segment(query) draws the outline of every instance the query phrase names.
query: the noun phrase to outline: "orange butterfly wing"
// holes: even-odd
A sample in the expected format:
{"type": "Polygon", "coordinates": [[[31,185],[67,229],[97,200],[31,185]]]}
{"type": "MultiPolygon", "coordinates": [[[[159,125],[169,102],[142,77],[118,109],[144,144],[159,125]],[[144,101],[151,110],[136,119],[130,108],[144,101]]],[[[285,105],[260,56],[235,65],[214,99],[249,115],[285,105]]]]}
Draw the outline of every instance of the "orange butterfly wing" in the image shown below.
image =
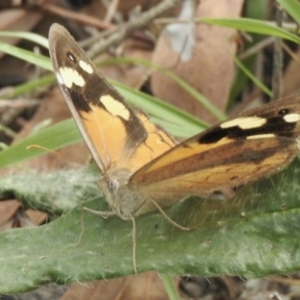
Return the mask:
{"type": "Polygon", "coordinates": [[[131,174],[144,165],[174,146],[174,142],[163,130],[149,122],[147,117],[141,112],[135,113],[126,102],[122,96],[111,86],[90,61],[83,50],[78,46],[72,36],[61,25],[55,24],[51,27],[49,35],[50,47],[50,52],[55,71],[69,107],[85,141],[102,172],[108,181],[109,173],[124,168],[131,174]]]}

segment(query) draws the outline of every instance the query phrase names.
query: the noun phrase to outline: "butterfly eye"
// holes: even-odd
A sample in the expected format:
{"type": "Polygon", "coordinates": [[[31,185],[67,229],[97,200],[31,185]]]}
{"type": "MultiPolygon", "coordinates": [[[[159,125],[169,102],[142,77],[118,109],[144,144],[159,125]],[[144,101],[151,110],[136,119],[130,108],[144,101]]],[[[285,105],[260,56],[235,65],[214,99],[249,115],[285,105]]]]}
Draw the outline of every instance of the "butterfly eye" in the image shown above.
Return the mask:
{"type": "Polygon", "coordinates": [[[108,186],[109,191],[112,192],[113,192],[118,189],[119,185],[118,181],[115,179],[109,179],[108,186]]]}

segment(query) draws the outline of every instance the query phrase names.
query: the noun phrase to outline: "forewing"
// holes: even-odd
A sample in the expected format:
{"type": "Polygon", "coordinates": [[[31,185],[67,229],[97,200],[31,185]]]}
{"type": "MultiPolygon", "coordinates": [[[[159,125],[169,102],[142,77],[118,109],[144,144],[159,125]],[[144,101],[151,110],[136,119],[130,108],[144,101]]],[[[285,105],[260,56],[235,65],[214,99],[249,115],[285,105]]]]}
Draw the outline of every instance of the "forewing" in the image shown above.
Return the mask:
{"type": "Polygon", "coordinates": [[[169,138],[166,134],[161,141],[150,145],[148,141],[163,134],[163,132],[157,127],[152,127],[146,117],[140,112],[138,117],[135,112],[131,109],[124,99],[106,80],[88,58],[84,52],[77,44],[71,35],[61,25],[55,24],[51,27],[49,35],[50,53],[56,75],[69,107],[82,135],[90,150],[95,160],[105,175],[107,169],[117,169],[125,167],[133,172],[174,145],[174,142],[169,147],[169,138]],[[150,128],[153,132],[147,132],[149,126],[150,128]]]}

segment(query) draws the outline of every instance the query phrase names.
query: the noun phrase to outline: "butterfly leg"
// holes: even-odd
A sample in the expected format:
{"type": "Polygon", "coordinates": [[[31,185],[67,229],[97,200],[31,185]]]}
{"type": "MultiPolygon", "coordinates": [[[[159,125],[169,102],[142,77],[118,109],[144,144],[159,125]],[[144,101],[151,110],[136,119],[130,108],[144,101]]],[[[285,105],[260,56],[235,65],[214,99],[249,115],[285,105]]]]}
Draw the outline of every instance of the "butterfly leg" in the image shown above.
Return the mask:
{"type": "Polygon", "coordinates": [[[112,211],[99,211],[95,210],[85,207],[83,207],[83,210],[91,213],[96,215],[100,215],[102,218],[106,219],[111,216],[116,215],[116,213],[112,211]]]}
{"type": "Polygon", "coordinates": [[[103,218],[105,219],[115,214],[114,212],[106,211],[99,211],[87,208],[88,207],[83,207],[83,209],[81,213],[81,231],[78,240],[76,244],[76,248],[79,245],[84,231],[84,211],[87,211],[94,214],[99,215],[103,218]]]}
{"type": "Polygon", "coordinates": [[[189,231],[194,230],[194,228],[184,227],[180,225],[171,219],[157,203],[156,201],[151,199],[152,200],[150,200],[153,204],[163,216],[164,218],[176,227],[180,229],[185,231],[189,231]]]}

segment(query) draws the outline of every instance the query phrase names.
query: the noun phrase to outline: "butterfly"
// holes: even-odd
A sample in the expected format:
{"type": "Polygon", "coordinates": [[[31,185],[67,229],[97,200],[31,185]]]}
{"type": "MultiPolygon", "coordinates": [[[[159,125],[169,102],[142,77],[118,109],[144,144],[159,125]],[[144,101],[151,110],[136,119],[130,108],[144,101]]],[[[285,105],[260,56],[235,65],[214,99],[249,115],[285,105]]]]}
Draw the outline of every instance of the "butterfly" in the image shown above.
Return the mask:
{"type": "Polygon", "coordinates": [[[277,171],[279,167],[292,161],[299,151],[300,119],[300,97],[292,97],[275,101],[220,123],[178,144],[163,129],[149,122],[147,115],[130,107],[125,100],[101,74],[65,28],[57,24],[52,24],[49,34],[49,50],[57,80],[76,123],[91,153],[103,176],[99,183],[100,188],[111,210],[110,212],[100,212],[103,216],[116,215],[125,220],[133,220],[139,215],[169,206],[190,195],[207,195],[225,188],[236,187],[269,175],[277,171]]]}

